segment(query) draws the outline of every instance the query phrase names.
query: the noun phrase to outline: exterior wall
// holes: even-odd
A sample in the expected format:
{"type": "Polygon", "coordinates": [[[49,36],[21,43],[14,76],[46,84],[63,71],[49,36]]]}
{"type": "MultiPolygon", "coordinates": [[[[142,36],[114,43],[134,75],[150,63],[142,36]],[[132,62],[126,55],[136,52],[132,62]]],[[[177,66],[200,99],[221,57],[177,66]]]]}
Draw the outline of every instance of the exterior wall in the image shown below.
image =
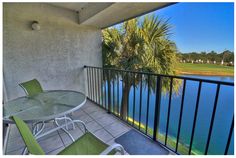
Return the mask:
{"type": "Polygon", "coordinates": [[[91,26],[82,26],[78,25],[78,16],[76,13],[69,10],[55,7],[45,3],[3,3],[3,76],[5,96],[10,100],[26,94],[24,92],[18,84],[22,82],[36,78],[39,80],[45,90],[64,89],[80,91],[85,93],[86,79],[84,65],[102,66],[101,39],[101,30],[91,26]],[[41,27],[39,31],[31,30],[31,24],[34,19],[38,21],[41,27]]]}

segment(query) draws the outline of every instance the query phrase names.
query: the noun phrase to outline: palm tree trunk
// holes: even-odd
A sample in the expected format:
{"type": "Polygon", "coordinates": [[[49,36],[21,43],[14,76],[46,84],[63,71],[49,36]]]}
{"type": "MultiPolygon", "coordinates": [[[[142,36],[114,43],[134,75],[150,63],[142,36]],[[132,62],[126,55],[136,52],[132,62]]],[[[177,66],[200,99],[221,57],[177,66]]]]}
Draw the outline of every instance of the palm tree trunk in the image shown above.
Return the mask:
{"type": "Polygon", "coordinates": [[[126,119],[128,110],[128,106],[129,94],[131,86],[130,84],[126,82],[126,84],[124,81],[124,86],[122,94],[121,107],[121,117],[124,119],[126,119]]]}

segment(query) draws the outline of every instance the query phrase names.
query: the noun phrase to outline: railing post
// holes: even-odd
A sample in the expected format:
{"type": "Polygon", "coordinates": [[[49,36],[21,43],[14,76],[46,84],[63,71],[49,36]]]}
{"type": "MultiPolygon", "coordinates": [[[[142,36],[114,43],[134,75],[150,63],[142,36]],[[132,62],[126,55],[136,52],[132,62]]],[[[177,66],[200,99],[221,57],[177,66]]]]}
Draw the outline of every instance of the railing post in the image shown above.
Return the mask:
{"type": "Polygon", "coordinates": [[[170,78],[170,84],[169,99],[168,109],[167,118],[166,132],[165,137],[165,146],[167,143],[168,135],[169,125],[169,121],[171,108],[172,94],[173,80],[173,78],[170,78]]]}
{"type": "Polygon", "coordinates": [[[175,151],[177,154],[179,141],[180,133],[181,126],[182,120],[183,109],[184,103],[185,94],[186,84],[186,80],[184,79],[183,87],[182,94],[181,103],[180,114],[178,122],[178,125],[177,138],[175,151]]]}
{"type": "Polygon", "coordinates": [[[227,142],[225,150],[224,155],[227,155],[228,154],[228,150],[230,145],[231,138],[234,130],[233,131],[234,127],[234,115],[233,117],[230,129],[227,142]]]}
{"type": "Polygon", "coordinates": [[[140,74],[140,92],[139,105],[139,131],[140,129],[141,123],[141,119],[142,105],[142,74],[140,74]]]}
{"type": "Polygon", "coordinates": [[[203,154],[207,155],[208,151],[211,138],[212,131],[215,118],[215,116],[217,105],[219,95],[220,89],[220,84],[217,84],[217,88],[216,92],[214,105],[213,107],[213,111],[211,117],[210,126],[208,135],[207,140],[205,151],[205,153],[203,154]]]}
{"type": "MultiPolygon", "coordinates": [[[[86,81],[85,81],[87,85],[86,88],[87,86],[87,97],[90,98],[90,90],[89,77],[88,68],[85,64],[84,67],[83,67],[86,72],[85,74],[87,74],[86,79],[86,81]]],[[[86,90],[85,89],[85,91],[86,91],[86,90]]]]}
{"type": "Polygon", "coordinates": [[[110,75],[110,70],[108,70],[108,79],[107,77],[108,81],[108,113],[111,113],[111,89],[110,80],[111,82],[110,75]]]}
{"type": "Polygon", "coordinates": [[[100,68],[99,70],[100,80],[99,85],[100,83],[100,93],[101,101],[100,99],[100,104],[103,108],[103,78],[102,73],[100,68]]]}
{"type": "Polygon", "coordinates": [[[133,92],[134,90],[133,94],[134,92],[133,97],[133,120],[132,124],[134,127],[135,113],[135,104],[136,106],[135,102],[136,96],[135,98],[136,92],[135,94],[136,89],[135,85],[135,81],[136,77],[135,79],[135,73],[133,73],[133,84],[132,82],[133,86],[133,92]]]}
{"type": "Polygon", "coordinates": [[[120,85],[119,71],[117,71],[117,77],[116,75],[117,79],[117,105],[115,111],[116,109],[117,116],[119,116],[119,85],[120,87],[119,83],[120,85]]]}
{"type": "Polygon", "coordinates": [[[115,85],[114,87],[115,83],[115,72],[112,72],[112,96],[113,100],[112,101],[113,111],[115,114],[115,91],[114,93],[115,89],[115,85]]]}
{"type": "Polygon", "coordinates": [[[202,81],[199,81],[199,84],[197,98],[196,105],[194,115],[193,125],[191,135],[190,143],[189,150],[188,154],[191,155],[192,146],[195,132],[196,123],[198,111],[200,97],[201,93],[202,81]]]}
{"type": "Polygon", "coordinates": [[[91,68],[91,84],[93,88],[92,89],[92,94],[91,98],[94,103],[95,101],[95,97],[94,96],[95,92],[93,91],[95,91],[94,84],[94,68],[91,68]]]}
{"type": "Polygon", "coordinates": [[[161,95],[161,76],[157,76],[156,87],[156,98],[155,107],[154,122],[153,138],[154,141],[158,140],[157,139],[157,133],[159,126],[160,111],[161,95]]]}
{"type": "Polygon", "coordinates": [[[97,74],[97,68],[93,68],[94,72],[94,82],[95,96],[95,100],[94,98],[95,102],[96,103],[98,104],[98,92],[97,79],[98,79],[97,74]]]}
{"type": "Polygon", "coordinates": [[[86,73],[85,77],[86,76],[85,82],[86,86],[84,87],[87,87],[87,91],[85,88],[86,95],[89,99],[90,95],[89,97],[89,88],[90,90],[89,85],[88,79],[89,81],[88,68],[87,70],[86,66],[84,66],[84,70],[86,71],[85,75],[86,73]]]}
{"type": "Polygon", "coordinates": [[[146,114],[146,125],[145,134],[148,134],[148,126],[149,112],[149,107],[150,93],[150,75],[147,75],[148,79],[147,77],[147,83],[148,87],[147,92],[148,90],[147,94],[148,92],[147,97],[147,108],[146,111],[147,109],[146,114]]]}
{"type": "Polygon", "coordinates": [[[106,109],[107,100],[106,102],[107,99],[105,98],[107,98],[106,93],[106,76],[105,71],[106,70],[102,69],[103,76],[103,80],[104,94],[103,92],[104,96],[104,103],[103,107],[106,109]]]}

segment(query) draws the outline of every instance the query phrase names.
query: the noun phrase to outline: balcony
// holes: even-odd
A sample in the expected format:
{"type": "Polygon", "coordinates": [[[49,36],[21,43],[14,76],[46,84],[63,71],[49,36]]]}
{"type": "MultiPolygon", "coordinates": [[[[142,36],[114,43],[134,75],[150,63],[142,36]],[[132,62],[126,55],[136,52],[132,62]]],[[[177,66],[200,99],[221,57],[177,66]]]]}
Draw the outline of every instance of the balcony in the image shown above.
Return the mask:
{"type": "MultiPolygon", "coordinates": [[[[181,154],[185,155],[196,154],[211,154],[230,155],[234,154],[234,101],[233,97],[234,83],[179,76],[173,76],[107,68],[102,68],[101,30],[112,25],[157,9],[172,5],[172,3],[105,3],[101,4],[77,3],[72,4],[48,3],[4,3],[3,24],[4,31],[3,36],[3,66],[4,70],[3,83],[4,102],[26,95],[18,84],[36,77],[40,80],[45,90],[53,90],[58,89],[79,91],[85,94],[88,100],[82,108],[72,113],[71,117],[85,122],[89,130],[106,143],[111,144],[129,131],[134,130],[154,144],[158,150],[165,150],[167,154],[181,154]],[[123,94],[125,86],[128,82],[131,86],[128,92],[123,94]],[[36,19],[40,29],[31,28],[36,19]],[[175,84],[179,84],[176,89],[175,84]],[[175,93],[177,88],[179,93],[175,93]]],[[[53,155],[59,152],[71,143],[69,137],[62,130],[39,139],[39,143],[47,154],[53,155]]],[[[15,126],[11,125],[6,155],[21,155],[25,146],[15,126]]],[[[81,126],[70,131],[75,138],[79,138],[82,134],[81,126]]],[[[48,123],[45,130],[53,128],[54,124],[48,123]]],[[[126,151],[126,154],[133,154],[126,151]]]]}
{"type": "MultiPolygon", "coordinates": [[[[88,130],[95,134],[95,135],[106,143],[110,145],[114,143],[115,139],[119,137],[134,128],[126,124],[116,117],[112,115],[107,113],[107,111],[99,107],[94,103],[88,100],[84,106],[80,109],[76,111],[71,114],[71,118],[79,119],[85,122],[88,130]]],[[[71,143],[72,143],[71,139],[62,131],[58,131],[42,138],[38,140],[43,149],[47,155],[54,155],[59,152],[71,143]]],[[[6,155],[21,155],[24,149],[25,145],[15,125],[11,125],[10,129],[9,138],[6,155]]],[[[69,130],[74,138],[78,138],[82,136],[83,132],[80,126],[76,126],[75,130],[71,129],[69,130]]],[[[54,127],[55,125],[51,123],[46,124],[45,131],[46,131],[54,127]]],[[[157,145],[157,148],[161,147],[157,145]]],[[[129,154],[127,151],[125,154],[129,154]]],[[[162,149],[165,150],[167,149],[162,149]]]]}
{"type": "MultiPolygon", "coordinates": [[[[228,86],[233,88],[233,83],[176,76],[161,75],[148,73],[122,70],[93,67],[89,67],[85,66],[87,77],[87,84],[88,100],[84,106],[71,114],[71,118],[81,120],[85,122],[89,131],[93,133],[99,138],[108,144],[114,143],[116,139],[133,129],[145,135],[145,137],[156,144],[155,148],[161,151],[166,151],[166,154],[208,154],[211,142],[215,138],[213,124],[222,124],[222,120],[215,120],[217,114],[216,111],[220,94],[220,87],[228,86]],[[205,93],[202,89],[204,83],[212,84],[216,85],[212,112],[206,114],[210,116],[206,131],[199,134],[207,133],[205,140],[204,148],[201,152],[196,145],[194,148],[194,134],[197,135],[196,128],[201,128],[201,126],[195,126],[200,122],[197,116],[202,115],[198,113],[205,113],[206,109],[198,110],[200,102],[201,93],[205,93]],[[188,133],[184,133],[190,136],[189,143],[184,142],[183,137],[181,141],[182,124],[187,122],[183,120],[183,116],[187,113],[183,110],[185,98],[189,93],[186,87],[192,81],[197,82],[197,90],[196,103],[191,103],[197,107],[195,107],[192,119],[192,126],[188,133]],[[174,95],[174,79],[183,80],[180,98],[181,98],[180,111],[176,110],[175,113],[179,113],[177,118],[175,118],[177,123],[176,133],[176,137],[171,136],[170,133],[173,133],[173,122],[170,122],[170,117],[173,117],[171,111],[171,106],[176,106],[170,101],[173,101],[172,95],[174,95]],[[123,96],[124,86],[128,80],[134,83],[138,77],[138,82],[142,87],[133,86],[132,88],[133,94],[127,96],[128,105],[125,109],[127,112],[125,117],[122,105],[123,106],[121,98],[123,96]],[[162,93],[162,84],[165,82],[171,88],[167,91],[169,94],[166,114],[163,114],[163,110],[160,109],[163,100],[162,93]],[[154,96],[149,90],[145,92],[145,83],[148,90],[150,87],[150,79],[156,77],[154,96]],[[163,124],[162,119],[167,115],[164,132],[161,132],[163,124]],[[155,99],[155,102],[151,101],[152,95],[155,99]],[[137,93],[140,93],[138,99],[136,97],[137,93]],[[164,80],[164,78],[168,78],[170,80],[164,80]],[[129,100],[133,100],[132,105],[129,100]],[[144,104],[148,105],[144,108],[144,104]],[[145,100],[145,95],[148,98],[145,100]]],[[[61,131],[58,131],[40,139],[39,142],[46,153],[47,154],[55,154],[57,153],[71,143],[70,137],[61,131]]],[[[7,155],[20,154],[23,152],[25,146],[15,126],[13,124],[10,128],[9,140],[7,146],[7,155]]],[[[223,138],[217,138],[219,142],[224,142],[224,148],[220,147],[224,154],[232,154],[234,120],[234,116],[230,125],[229,122],[224,122],[227,126],[227,135],[223,138]]],[[[79,138],[83,133],[81,127],[77,126],[76,129],[71,129],[70,132],[74,138],[79,138]]],[[[46,131],[55,126],[51,123],[48,123],[44,131],[46,131]]],[[[235,116],[233,114],[227,113],[230,115],[235,116]]]]}

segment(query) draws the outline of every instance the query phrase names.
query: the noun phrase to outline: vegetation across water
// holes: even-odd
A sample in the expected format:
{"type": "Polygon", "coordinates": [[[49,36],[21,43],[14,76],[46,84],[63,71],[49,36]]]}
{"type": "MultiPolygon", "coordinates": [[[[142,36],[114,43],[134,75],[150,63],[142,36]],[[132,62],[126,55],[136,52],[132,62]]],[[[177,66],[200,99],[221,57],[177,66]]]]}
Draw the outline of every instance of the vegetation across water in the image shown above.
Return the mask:
{"type": "Polygon", "coordinates": [[[200,52],[182,53],[178,53],[178,56],[180,60],[185,61],[189,63],[195,62],[199,62],[200,59],[200,62],[209,63],[222,63],[223,60],[224,65],[232,65],[234,60],[234,52],[227,50],[224,51],[220,53],[219,51],[218,53],[214,51],[208,52],[200,52]]]}
{"type": "Polygon", "coordinates": [[[225,66],[213,64],[201,64],[183,63],[179,63],[177,70],[178,74],[191,74],[202,75],[219,76],[233,76],[234,74],[234,67],[232,66],[225,66]]]}

